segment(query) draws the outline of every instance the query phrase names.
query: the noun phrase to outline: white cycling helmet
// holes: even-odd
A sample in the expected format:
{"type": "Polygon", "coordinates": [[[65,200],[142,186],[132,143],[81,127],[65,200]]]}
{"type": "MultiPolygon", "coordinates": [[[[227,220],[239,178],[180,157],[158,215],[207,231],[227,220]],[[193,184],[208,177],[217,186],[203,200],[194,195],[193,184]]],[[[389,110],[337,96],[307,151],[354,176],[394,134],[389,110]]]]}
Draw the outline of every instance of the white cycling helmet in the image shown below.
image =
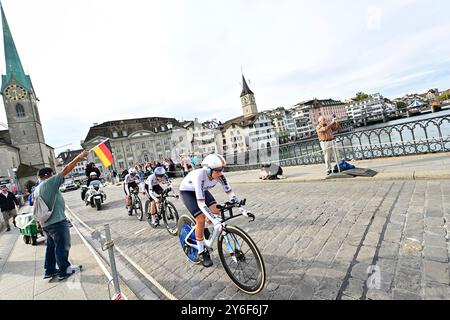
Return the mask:
{"type": "Polygon", "coordinates": [[[134,168],[130,168],[129,170],[129,174],[134,175],[137,173],[136,169],[134,168]]]}
{"type": "Polygon", "coordinates": [[[209,155],[203,159],[202,163],[201,163],[203,167],[206,167],[211,169],[212,170],[216,169],[223,168],[226,166],[226,162],[222,155],[217,154],[211,154],[209,155]]]}
{"type": "Polygon", "coordinates": [[[166,174],[166,169],[165,171],[164,167],[157,167],[156,169],[155,167],[154,174],[157,176],[162,176],[166,174]]]}
{"type": "Polygon", "coordinates": [[[91,178],[95,176],[96,177],[97,177],[97,173],[94,171],[95,172],[91,172],[89,176],[91,177],[91,178]]]}

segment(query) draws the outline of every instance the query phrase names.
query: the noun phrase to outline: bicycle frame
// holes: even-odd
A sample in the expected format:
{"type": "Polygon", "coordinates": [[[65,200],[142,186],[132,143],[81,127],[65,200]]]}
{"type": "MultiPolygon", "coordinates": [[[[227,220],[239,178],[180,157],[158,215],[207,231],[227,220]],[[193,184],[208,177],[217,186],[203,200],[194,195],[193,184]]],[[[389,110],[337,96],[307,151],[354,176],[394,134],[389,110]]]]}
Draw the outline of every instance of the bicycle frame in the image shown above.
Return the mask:
{"type": "MultiPolygon", "coordinates": [[[[218,208],[221,212],[221,217],[222,229],[223,230],[219,231],[214,228],[212,236],[208,239],[204,239],[204,243],[207,248],[212,249],[213,244],[219,234],[220,235],[222,233],[229,252],[232,256],[235,252],[235,251],[231,245],[230,239],[228,239],[228,234],[226,230],[227,226],[225,222],[232,219],[242,216],[243,214],[233,215],[232,209],[235,207],[239,207],[245,204],[245,200],[238,205],[225,204],[225,207],[219,205],[218,208]],[[225,216],[225,211],[229,211],[230,215],[227,219],[225,216]]],[[[197,226],[195,225],[187,235],[184,240],[185,244],[198,250],[198,246],[190,243],[189,244],[188,240],[195,231],[197,226]]],[[[233,236],[235,244],[237,245],[237,249],[241,250],[240,244],[234,236],[233,236]]],[[[237,258],[233,257],[233,259],[234,260],[237,258]]]]}

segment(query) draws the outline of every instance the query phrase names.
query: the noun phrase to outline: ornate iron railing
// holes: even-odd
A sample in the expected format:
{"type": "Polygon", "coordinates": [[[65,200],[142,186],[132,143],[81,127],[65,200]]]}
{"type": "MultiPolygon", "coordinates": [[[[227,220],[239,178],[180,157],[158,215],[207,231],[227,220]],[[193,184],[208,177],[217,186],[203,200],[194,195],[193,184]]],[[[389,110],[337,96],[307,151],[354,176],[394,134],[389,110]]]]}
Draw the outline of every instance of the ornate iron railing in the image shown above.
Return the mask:
{"type": "MultiPolygon", "coordinates": [[[[450,115],[444,115],[422,120],[412,120],[402,124],[386,126],[374,129],[355,131],[348,133],[340,134],[335,137],[335,143],[341,160],[356,160],[433,153],[450,151],[450,115]]],[[[252,151],[265,156],[263,160],[257,157],[261,161],[248,161],[256,157],[241,154],[235,155],[227,155],[227,160],[230,160],[230,170],[241,170],[258,168],[261,163],[270,162],[278,163],[282,166],[303,165],[325,163],[319,142],[317,138],[278,146],[278,154],[272,151],[273,155],[267,157],[267,150],[252,151]]]]}

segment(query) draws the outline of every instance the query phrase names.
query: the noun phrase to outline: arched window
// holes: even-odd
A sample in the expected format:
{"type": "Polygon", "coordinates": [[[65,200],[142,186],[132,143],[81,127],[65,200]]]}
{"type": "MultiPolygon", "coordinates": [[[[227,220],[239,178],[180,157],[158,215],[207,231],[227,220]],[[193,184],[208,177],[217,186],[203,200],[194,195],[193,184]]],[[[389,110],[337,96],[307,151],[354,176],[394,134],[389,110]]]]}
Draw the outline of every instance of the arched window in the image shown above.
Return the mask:
{"type": "Polygon", "coordinates": [[[16,107],[16,113],[17,117],[21,118],[24,117],[25,117],[25,113],[24,108],[21,104],[17,104],[16,107]]]}

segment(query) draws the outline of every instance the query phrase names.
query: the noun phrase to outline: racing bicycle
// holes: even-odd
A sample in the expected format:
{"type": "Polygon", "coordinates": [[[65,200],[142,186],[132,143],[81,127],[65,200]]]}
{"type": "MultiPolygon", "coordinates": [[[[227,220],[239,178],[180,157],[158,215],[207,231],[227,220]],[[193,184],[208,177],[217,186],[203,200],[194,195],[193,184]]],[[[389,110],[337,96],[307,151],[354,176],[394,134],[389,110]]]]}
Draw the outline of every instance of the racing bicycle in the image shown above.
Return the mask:
{"type": "Polygon", "coordinates": [[[130,193],[131,199],[132,212],[134,211],[138,220],[142,221],[144,216],[143,211],[142,203],[139,197],[139,190],[138,188],[134,188],[130,193]]]}
{"type": "MultiPolygon", "coordinates": [[[[212,231],[205,228],[205,248],[211,251],[215,239],[217,238],[217,245],[220,260],[227,274],[238,288],[247,294],[254,295],[258,293],[263,289],[266,278],[265,266],[261,255],[256,245],[247,233],[238,227],[226,224],[227,221],[243,215],[255,220],[255,216],[243,208],[247,200],[243,200],[238,203],[227,202],[223,205],[216,205],[221,213],[221,218],[222,230],[218,231],[212,228],[212,231]],[[233,208],[239,208],[241,214],[233,215],[233,208]],[[225,212],[229,213],[228,217],[225,216],[225,212]]],[[[179,220],[178,227],[179,241],[183,251],[189,261],[196,264],[200,263],[198,256],[198,249],[195,236],[196,223],[192,216],[188,215],[182,215],[179,220]]]]}
{"type": "MultiPolygon", "coordinates": [[[[167,200],[167,198],[172,197],[178,199],[178,195],[169,195],[170,189],[165,189],[162,193],[159,198],[157,209],[157,216],[159,221],[163,220],[167,230],[171,236],[176,236],[178,233],[178,225],[179,217],[178,212],[174,204],[167,200]]],[[[145,211],[148,215],[148,222],[151,227],[156,228],[156,226],[151,223],[151,216],[149,212],[149,208],[151,201],[150,199],[147,199],[145,203],[145,211]]]]}

